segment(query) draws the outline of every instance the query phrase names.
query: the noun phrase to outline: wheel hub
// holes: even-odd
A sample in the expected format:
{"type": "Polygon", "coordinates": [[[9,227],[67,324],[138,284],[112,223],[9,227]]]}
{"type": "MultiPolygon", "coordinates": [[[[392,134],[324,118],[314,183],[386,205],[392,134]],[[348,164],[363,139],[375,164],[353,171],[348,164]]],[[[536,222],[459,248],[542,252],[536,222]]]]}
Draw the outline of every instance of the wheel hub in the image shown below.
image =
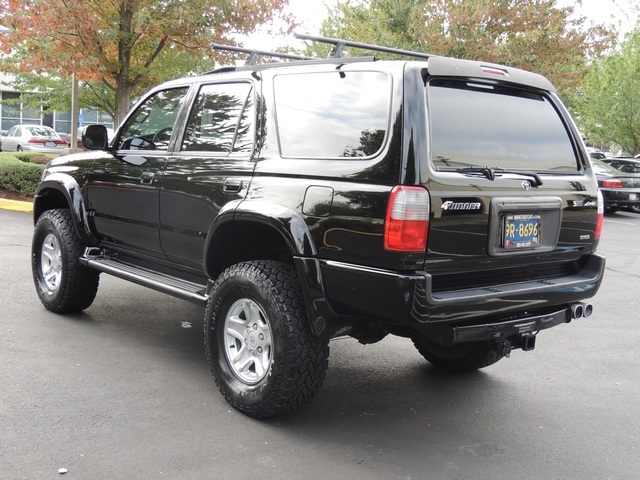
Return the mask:
{"type": "Polygon", "coordinates": [[[52,292],[55,292],[59,287],[62,275],[62,252],[58,240],[54,235],[50,233],[45,238],[42,245],[40,263],[40,272],[44,283],[47,289],[52,292]]]}
{"type": "Polygon", "coordinates": [[[248,385],[255,384],[262,380],[269,372],[272,362],[272,340],[271,329],[266,315],[258,303],[248,298],[237,300],[230,308],[225,319],[225,352],[229,365],[235,376],[248,385]]]}

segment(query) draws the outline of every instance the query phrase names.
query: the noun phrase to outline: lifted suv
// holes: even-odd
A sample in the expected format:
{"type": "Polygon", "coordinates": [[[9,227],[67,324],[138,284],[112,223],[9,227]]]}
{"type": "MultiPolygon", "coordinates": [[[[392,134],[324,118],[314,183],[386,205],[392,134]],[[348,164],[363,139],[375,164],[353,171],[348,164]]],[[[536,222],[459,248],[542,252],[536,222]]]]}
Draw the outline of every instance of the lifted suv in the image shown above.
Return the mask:
{"type": "Polygon", "coordinates": [[[495,363],[514,349],[533,350],[538,332],[592,313],[592,307],[582,302],[599,290],[605,259],[595,253],[602,225],[602,200],[580,135],[550,83],[539,75],[498,65],[439,57],[338,40],[307,37],[335,44],[334,58],[226,68],[204,75],[165,83],[144,96],[122,124],[109,145],[104,127],[92,126],[85,130],[82,143],[95,151],[59,157],[48,165],[34,201],[35,227],[32,262],[35,285],[42,303],[52,312],[76,312],[90,306],[97,292],[100,271],[206,306],[205,347],[215,381],[225,398],[238,410],[255,418],[288,413],[310,400],[324,381],[331,338],[348,334],[367,344],[391,334],[409,337],[430,364],[452,371],[474,370],[495,363]],[[420,58],[401,61],[335,57],[346,46],[412,55],[420,58]]]}

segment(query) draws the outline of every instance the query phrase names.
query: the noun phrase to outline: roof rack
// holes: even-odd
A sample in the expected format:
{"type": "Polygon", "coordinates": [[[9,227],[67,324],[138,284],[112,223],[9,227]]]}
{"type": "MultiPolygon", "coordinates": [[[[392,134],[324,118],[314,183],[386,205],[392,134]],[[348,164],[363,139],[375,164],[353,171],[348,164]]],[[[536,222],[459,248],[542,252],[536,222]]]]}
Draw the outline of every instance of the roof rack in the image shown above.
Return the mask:
{"type": "Polygon", "coordinates": [[[258,56],[263,56],[296,60],[311,60],[315,58],[298,55],[258,50],[219,44],[213,44],[211,45],[214,50],[227,51],[249,54],[245,63],[245,65],[255,65],[258,56]]]}
{"type": "Polygon", "coordinates": [[[417,52],[393,48],[356,42],[347,40],[295,33],[294,36],[298,39],[330,44],[334,46],[329,54],[329,58],[340,58],[344,47],[352,47],[366,50],[375,51],[426,59],[437,55],[420,52],[417,52]]]}

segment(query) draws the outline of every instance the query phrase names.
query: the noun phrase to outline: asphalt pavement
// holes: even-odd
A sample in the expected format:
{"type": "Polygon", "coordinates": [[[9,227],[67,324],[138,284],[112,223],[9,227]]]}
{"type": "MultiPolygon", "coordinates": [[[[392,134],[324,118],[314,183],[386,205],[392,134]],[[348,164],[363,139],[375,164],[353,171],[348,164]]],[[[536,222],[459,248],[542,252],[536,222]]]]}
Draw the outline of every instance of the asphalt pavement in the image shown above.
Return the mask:
{"type": "Polygon", "coordinates": [[[406,339],[389,337],[377,344],[364,346],[351,339],[332,340],[329,371],[321,392],[304,410],[286,417],[264,421],[252,420],[232,410],[219,394],[209,372],[204,352],[201,308],[102,274],[97,300],[84,314],[60,316],[43,309],[33,289],[29,255],[33,223],[29,213],[0,210],[0,479],[324,479],[636,479],[640,477],[640,328],[639,297],[640,215],[623,212],[606,217],[600,252],[608,256],[605,283],[594,300],[594,316],[540,333],[534,352],[513,351],[511,357],[479,372],[457,376],[446,375],[429,366],[406,339]]]}

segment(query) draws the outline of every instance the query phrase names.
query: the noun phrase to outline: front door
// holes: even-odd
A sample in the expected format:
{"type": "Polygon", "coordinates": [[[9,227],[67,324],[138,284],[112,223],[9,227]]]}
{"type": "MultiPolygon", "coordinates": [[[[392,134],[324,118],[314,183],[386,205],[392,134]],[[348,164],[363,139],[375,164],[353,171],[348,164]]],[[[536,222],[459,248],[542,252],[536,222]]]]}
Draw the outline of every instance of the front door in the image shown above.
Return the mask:
{"type": "Polygon", "coordinates": [[[163,257],[159,236],[159,199],[162,174],[175,125],[188,88],[184,87],[165,90],[154,93],[148,98],[129,116],[115,141],[115,150],[95,162],[88,186],[88,197],[94,224],[100,243],[116,250],[159,257],[163,257]]]}

